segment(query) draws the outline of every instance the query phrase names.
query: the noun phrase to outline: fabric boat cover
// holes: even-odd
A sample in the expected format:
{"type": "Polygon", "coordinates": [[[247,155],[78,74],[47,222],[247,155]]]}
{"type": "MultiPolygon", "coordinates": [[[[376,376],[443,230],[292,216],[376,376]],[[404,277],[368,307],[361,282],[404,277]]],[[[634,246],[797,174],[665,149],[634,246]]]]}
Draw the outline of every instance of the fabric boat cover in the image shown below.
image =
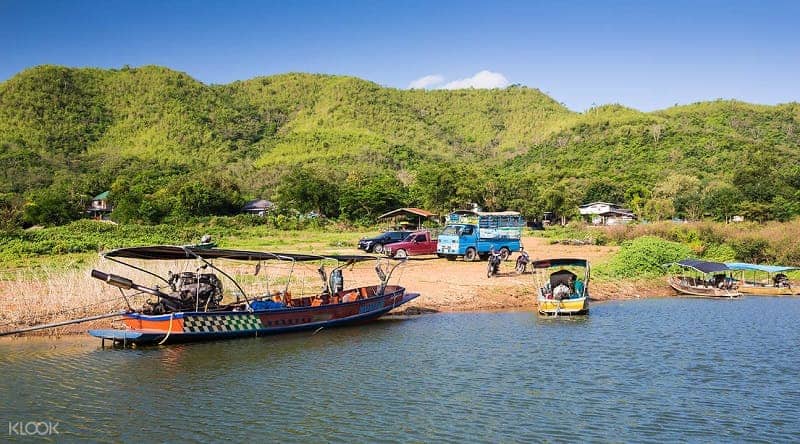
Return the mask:
{"type": "Polygon", "coordinates": [[[300,262],[331,259],[343,262],[358,262],[377,259],[376,257],[363,255],[314,255],[291,253],[278,253],[237,250],[199,248],[192,246],[173,246],[163,245],[161,246],[151,246],[122,248],[103,253],[103,257],[154,260],[181,260],[194,259],[200,257],[207,260],[212,259],[224,259],[248,261],[283,260],[292,260],[300,262]]]}
{"type": "Polygon", "coordinates": [[[711,262],[693,259],[685,259],[677,262],[678,265],[694,269],[703,273],[711,273],[729,271],[732,270],[723,263],[711,262]]]}
{"type": "Polygon", "coordinates": [[[532,262],[533,268],[543,268],[558,267],[569,266],[588,267],[588,261],[584,259],[566,258],[557,258],[555,259],[551,259],[539,260],[532,262]]]}
{"type": "Polygon", "coordinates": [[[764,265],[733,262],[735,263],[725,263],[729,268],[733,270],[752,270],[765,272],[770,273],[777,273],[791,271],[800,269],[800,267],[784,266],[768,265],[764,265]]]}

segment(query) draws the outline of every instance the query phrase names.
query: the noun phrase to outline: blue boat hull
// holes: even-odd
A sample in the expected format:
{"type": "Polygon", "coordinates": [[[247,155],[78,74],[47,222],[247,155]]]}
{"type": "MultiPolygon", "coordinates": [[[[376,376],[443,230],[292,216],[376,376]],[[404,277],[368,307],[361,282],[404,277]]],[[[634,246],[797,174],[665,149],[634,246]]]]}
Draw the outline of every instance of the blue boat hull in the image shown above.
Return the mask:
{"type": "Polygon", "coordinates": [[[372,321],[420,295],[416,293],[405,293],[401,287],[390,294],[349,303],[314,307],[293,308],[250,312],[233,311],[221,312],[192,312],[153,316],[134,313],[126,314],[124,320],[129,329],[94,329],[87,332],[92,336],[121,345],[157,345],[264,336],[276,334],[335,327],[372,321]]]}

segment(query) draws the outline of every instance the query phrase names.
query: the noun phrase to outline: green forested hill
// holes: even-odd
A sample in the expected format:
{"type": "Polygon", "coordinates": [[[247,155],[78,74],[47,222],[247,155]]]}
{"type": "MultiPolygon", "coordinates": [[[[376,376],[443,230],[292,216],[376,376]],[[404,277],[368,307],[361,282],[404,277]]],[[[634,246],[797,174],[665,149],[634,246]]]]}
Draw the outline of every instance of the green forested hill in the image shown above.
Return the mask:
{"type": "Polygon", "coordinates": [[[536,89],[514,86],[501,90],[399,90],[351,77],[291,73],[236,82],[226,85],[205,85],[182,73],[154,66],[108,70],[40,66],[24,71],[0,85],[0,206],[0,223],[6,227],[29,223],[62,223],[78,216],[80,208],[91,195],[110,189],[117,220],[153,222],[187,217],[234,212],[246,197],[274,198],[283,207],[352,219],[369,218],[393,205],[416,205],[444,211],[474,202],[488,209],[519,209],[532,217],[546,210],[570,216],[576,203],[594,199],[626,203],[651,220],[676,216],[721,218],[740,213],[756,219],[789,219],[800,212],[800,105],[761,106],[732,101],[705,102],[646,114],[614,104],[576,114],[536,89]]]}

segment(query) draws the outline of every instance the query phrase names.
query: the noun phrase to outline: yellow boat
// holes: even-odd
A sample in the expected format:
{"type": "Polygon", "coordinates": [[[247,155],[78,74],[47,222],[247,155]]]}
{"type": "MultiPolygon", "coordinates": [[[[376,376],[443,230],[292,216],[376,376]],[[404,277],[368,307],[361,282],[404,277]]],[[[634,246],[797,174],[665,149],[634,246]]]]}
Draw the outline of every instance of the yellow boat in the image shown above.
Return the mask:
{"type": "Polygon", "coordinates": [[[741,293],[745,294],[775,296],[792,295],[800,295],[800,287],[792,285],[785,273],[791,271],[800,270],[798,267],[753,264],[745,263],[725,263],[733,271],[741,272],[738,289],[741,293]],[[751,280],[746,278],[749,273],[751,280]],[[764,277],[767,279],[759,279],[759,276],[764,277]]]}
{"type": "Polygon", "coordinates": [[[584,259],[563,258],[534,261],[532,265],[533,274],[538,288],[537,301],[537,309],[539,314],[545,316],[563,316],[588,314],[589,308],[589,293],[588,288],[590,277],[590,266],[588,261],[584,259]],[[572,269],[583,274],[582,280],[572,269]]]}

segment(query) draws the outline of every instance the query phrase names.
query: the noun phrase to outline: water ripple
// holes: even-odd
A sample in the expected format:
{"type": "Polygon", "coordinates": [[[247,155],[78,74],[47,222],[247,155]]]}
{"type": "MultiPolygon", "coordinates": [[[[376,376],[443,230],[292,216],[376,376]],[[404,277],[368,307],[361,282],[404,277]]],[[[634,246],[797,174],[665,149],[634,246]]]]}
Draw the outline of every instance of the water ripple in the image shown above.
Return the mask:
{"type": "Polygon", "coordinates": [[[0,425],[6,421],[57,420],[66,439],[106,442],[133,441],[231,441],[428,442],[565,442],[584,441],[621,442],[730,441],[775,442],[796,441],[800,433],[800,383],[798,379],[800,298],[749,298],[738,301],[675,300],[667,299],[597,304],[589,317],[561,320],[538,319],[533,313],[445,314],[376,322],[368,325],[309,333],[191,345],[123,350],[102,350],[95,341],[72,338],[54,341],[33,340],[0,341],[0,425]]]}

